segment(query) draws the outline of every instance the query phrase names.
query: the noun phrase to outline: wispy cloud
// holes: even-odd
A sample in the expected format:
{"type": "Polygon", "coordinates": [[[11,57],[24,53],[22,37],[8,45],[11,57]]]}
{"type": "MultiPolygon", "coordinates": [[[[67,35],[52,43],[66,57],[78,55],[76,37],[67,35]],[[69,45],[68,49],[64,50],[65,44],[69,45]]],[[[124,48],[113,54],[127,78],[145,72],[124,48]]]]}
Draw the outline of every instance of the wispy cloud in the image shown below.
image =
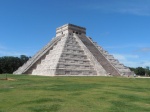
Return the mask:
{"type": "Polygon", "coordinates": [[[150,47],[143,47],[145,48],[140,48],[137,50],[135,51],[137,52],[146,53],[150,52],[150,47]]]}
{"type": "Polygon", "coordinates": [[[134,48],[140,47],[136,44],[137,45],[131,44],[126,45],[128,44],[124,45],[120,45],[108,46],[104,47],[107,49],[118,49],[131,48],[131,47],[134,48]]]}
{"type": "Polygon", "coordinates": [[[130,14],[146,16],[150,16],[150,0],[102,0],[102,1],[95,3],[88,4],[86,5],[86,9],[98,10],[99,11],[107,13],[115,13],[130,14]]]}
{"type": "Polygon", "coordinates": [[[116,50],[121,49],[119,50],[123,49],[121,50],[125,49],[129,49],[128,50],[130,49],[130,51],[132,51],[134,53],[150,53],[150,45],[146,43],[134,43],[130,44],[122,44],[120,45],[106,46],[103,48],[107,49],[111,50],[109,49],[114,50],[116,50]]]}
{"type": "Polygon", "coordinates": [[[136,55],[124,54],[113,54],[114,57],[119,60],[120,63],[122,63],[127,66],[132,67],[140,67],[138,66],[143,67],[150,66],[150,60],[144,59],[142,59],[141,61],[140,56],[136,55]]]}
{"type": "Polygon", "coordinates": [[[16,52],[12,51],[8,51],[4,50],[6,51],[0,51],[0,56],[19,56],[25,54],[23,55],[28,55],[26,53],[16,52]]]}
{"type": "Polygon", "coordinates": [[[12,50],[7,47],[0,44],[0,56],[19,56],[25,54],[23,55],[27,55],[27,53],[19,52],[12,50]]]}
{"type": "Polygon", "coordinates": [[[113,54],[113,56],[122,61],[129,59],[133,59],[131,58],[137,59],[140,57],[137,55],[124,54],[113,54]]]}
{"type": "Polygon", "coordinates": [[[139,56],[137,55],[121,54],[113,54],[114,57],[119,60],[120,63],[122,63],[127,66],[131,67],[135,67],[139,66],[138,60],[139,56]],[[133,59],[135,60],[137,61],[133,61],[133,59]]]}
{"type": "Polygon", "coordinates": [[[150,68],[150,60],[148,61],[144,61],[140,62],[140,65],[143,67],[149,66],[150,68]]]}

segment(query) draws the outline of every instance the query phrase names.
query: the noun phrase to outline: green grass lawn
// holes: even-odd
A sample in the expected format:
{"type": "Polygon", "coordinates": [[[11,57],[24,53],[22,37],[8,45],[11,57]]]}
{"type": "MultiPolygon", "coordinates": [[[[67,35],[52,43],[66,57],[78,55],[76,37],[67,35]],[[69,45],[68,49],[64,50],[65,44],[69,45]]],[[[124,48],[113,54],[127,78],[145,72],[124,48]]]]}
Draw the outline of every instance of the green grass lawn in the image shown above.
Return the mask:
{"type": "Polygon", "coordinates": [[[21,76],[13,75],[7,75],[12,80],[0,80],[0,112],[150,112],[150,79],[137,79],[133,78],[111,77],[47,77],[35,76],[19,75],[21,76]]]}

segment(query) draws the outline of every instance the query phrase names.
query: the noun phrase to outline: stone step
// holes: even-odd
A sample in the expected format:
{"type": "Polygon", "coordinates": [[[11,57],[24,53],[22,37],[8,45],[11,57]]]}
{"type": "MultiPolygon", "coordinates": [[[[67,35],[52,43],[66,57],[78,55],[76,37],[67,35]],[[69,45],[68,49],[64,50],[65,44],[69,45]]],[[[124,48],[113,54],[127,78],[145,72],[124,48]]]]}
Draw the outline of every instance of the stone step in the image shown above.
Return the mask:
{"type": "Polygon", "coordinates": [[[82,56],[87,56],[83,53],[85,52],[71,52],[67,51],[66,53],[65,51],[61,54],[64,55],[69,55],[73,56],[71,55],[82,56]]]}
{"type": "Polygon", "coordinates": [[[66,53],[62,53],[61,57],[72,58],[85,59],[87,59],[87,56],[82,54],[78,54],[66,53]]]}
{"type": "Polygon", "coordinates": [[[38,52],[26,63],[12,74],[21,74],[26,73],[27,70],[31,68],[33,68],[31,67],[35,64],[33,63],[36,63],[38,59],[42,57],[42,56],[46,54],[44,53],[51,49],[50,45],[51,47],[54,43],[55,44],[61,40],[61,35],[60,37],[56,37],[51,40],[51,42],[50,42],[45,46],[38,52]]]}
{"type": "Polygon", "coordinates": [[[92,70],[94,71],[90,70],[79,70],[65,69],[60,69],[58,70],[56,70],[56,75],[60,75],[60,72],[61,70],[61,73],[64,73],[64,75],[80,75],[78,76],[82,75],[80,76],[85,75],[89,75],[90,76],[97,75],[96,71],[92,70]]]}
{"type": "Polygon", "coordinates": [[[70,50],[83,51],[81,48],[75,48],[65,47],[64,50],[68,50],[66,49],[70,50]]]}
{"type": "Polygon", "coordinates": [[[117,60],[111,55],[108,55],[110,54],[101,47],[102,46],[96,45],[98,44],[93,42],[94,44],[98,49],[107,59],[112,65],[113,66],[117,69],[120,73],[125,75],[126,74],[131,74],[131,73],[130,69],[126,67],[117,60]]]}
{"type": "Polygon", "coordinates": [[[80,49],[80,46],[70,45],[72,44],[68,45],[65,45],[65,48],[69,48],[76,49],[80,49]]]}
{"type": "Polygon", "coordinates": [[[65,66],[74,66],[78,67],[79,66],[84,66],[82,67],[86,66],[93,67],[93,66],[89,64],[91,63],[60,63],[59,61],[58,65],[65,66]]]}
{"type": "Polygon", "coordinates": [[[84,54],[84,51],[82,50],[76,50],[68,49],[64,49],[63,52],[74,54],[84,54]]]}
{"type": "Polygon", "coordinates": [[[82,60],[70,59],[66,58],[68,59],[61,59],[60,58],[59,63],[69,63],[82,64],[86,64],[90,65],[90,61],[88,60],[82,60]]]}
{"type": "Polygon", "coordinates": [[[108,60],[97,48],[92,42],[92,41],[85,37],[83,37],[79,36],[80,39],[89,50],[97,60],[107,72],[108,72],[112,75],[120,75],[119,71],[112,65],[111,64],[108,60]]]}

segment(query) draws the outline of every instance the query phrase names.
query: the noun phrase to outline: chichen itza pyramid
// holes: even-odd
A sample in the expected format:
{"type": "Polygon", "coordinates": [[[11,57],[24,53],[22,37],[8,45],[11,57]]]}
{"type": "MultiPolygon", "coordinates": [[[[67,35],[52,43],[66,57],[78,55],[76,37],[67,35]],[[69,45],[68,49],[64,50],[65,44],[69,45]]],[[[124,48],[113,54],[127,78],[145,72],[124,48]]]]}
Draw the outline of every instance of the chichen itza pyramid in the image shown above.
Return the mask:
{"type": "Polygon", "coordinates": [[[56,29],[56,37],[51,40],[47,45],[38,52],[21,67],[13,73],[16,74],[29,74],[33,75],[50,76],[111,76],[109,75],[116,76],[124,76],[131,75],[132,73],[129,68],[126,67],[122,64],[116,59],[101,47],[89,37],[86,36],[86,28],[78,26],[71,24],[66,24],[56,29]]]}

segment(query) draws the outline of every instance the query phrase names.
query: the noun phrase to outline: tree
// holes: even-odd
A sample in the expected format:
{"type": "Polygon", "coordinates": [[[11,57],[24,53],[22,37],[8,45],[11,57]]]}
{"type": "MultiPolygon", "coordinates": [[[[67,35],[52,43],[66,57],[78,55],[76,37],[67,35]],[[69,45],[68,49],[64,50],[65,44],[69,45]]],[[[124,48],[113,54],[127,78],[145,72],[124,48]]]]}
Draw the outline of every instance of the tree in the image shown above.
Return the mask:
{"type": "Polygon", "coordinates": [[[137,67],[135,70],[135,74],[138,75],[144,76],[145,74],[145,69],[141,67],[137,67]]]}
{"type": "Polygon", "coordinates": [[[0,65],[0,74],[2,74],[2,70],[0,65]]]}
{"type": "Polygon", "coordinates": [[[3,56],[5,57],[1,57],[0,60],[0,66],[2,73],[13,73],[13,71],[17,69],[20,65],[21,62],[19,58],[17,57],[7,56],[3,56]]]}
{"type": "Polygon", "coordinates": [[[136,68],[130,67],[129,68],[130,70],[135,72],[136,70],[136,68]]]}
{"type": "Polygon", "coordinates": [[[21,55],[19,59],[19,57],[8,56],[0,57],[0,74],[5,73],[12,73],[25,63],[25,62],[30,58],[24,55],[21,55]]]}
{"type": "Polygon", "coordinates": [[[21,63],[22,65],[29,60],[29,59],[30,58],[25,55],[21,55],[20,57],[21,63]]]}

